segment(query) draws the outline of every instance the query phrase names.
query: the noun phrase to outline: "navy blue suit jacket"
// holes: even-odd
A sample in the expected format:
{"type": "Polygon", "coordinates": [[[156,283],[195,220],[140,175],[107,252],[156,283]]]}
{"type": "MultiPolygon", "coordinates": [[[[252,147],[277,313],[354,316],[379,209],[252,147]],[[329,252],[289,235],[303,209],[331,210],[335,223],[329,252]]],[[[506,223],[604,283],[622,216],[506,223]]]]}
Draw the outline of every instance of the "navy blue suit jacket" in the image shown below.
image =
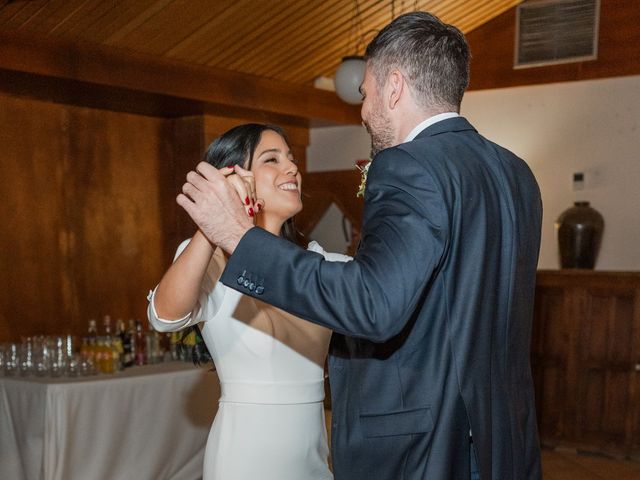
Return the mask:
{"type": "Polygon", "coordinates": [[[519,157],[480,136],[465,118],[459,117],[435,123],[414,140],[382,151],[375,158],[369,170],[360,247],[351,263],[334,263],[256,228],[248,231],[231,257],[222,278],[224,284],[335,331],[329,363],[332,394],[332,453],[336,480],[469,479],[469,433],[471,429],[482,479],[520,480],[541,478],[534,398],[529,358],[535,278],[539,248],[542,210],[538,186],[529,168],[519,157]]]}

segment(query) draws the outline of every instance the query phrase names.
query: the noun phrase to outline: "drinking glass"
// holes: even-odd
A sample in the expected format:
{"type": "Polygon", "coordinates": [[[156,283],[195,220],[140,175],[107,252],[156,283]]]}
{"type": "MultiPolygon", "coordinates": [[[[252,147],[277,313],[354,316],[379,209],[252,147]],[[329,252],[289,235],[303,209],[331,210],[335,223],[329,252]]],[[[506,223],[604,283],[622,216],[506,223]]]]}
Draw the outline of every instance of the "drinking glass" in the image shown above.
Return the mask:
{"type": "Polygon", "coordinates": [[[65,374],[68,376],[76,376],[79,374],[81,361],[80,357],[75,351],[74,343],[74,338],[71,334],[67,334],[64,338],[64,348],[65,370],[65,374]]]}
{"type": "Polygon", "coordinates": [[[64,341],[62,336],[53,337],[52,353],[51,368],[51,375],[55,377],[62,375],[65,371],[65,358],[64,341]]]}
{"type": "Polygon", "coordinates": [[[20,350],[20,359],[19,364],[20,374],[24,376],[31,375],[34,371],[33,345],[33,341],[31,337],[27,337],[23,339],[22,344],[20,350]]]}
{"type": "Polygon", "coordinates": [[[19,344],[11,342],[7,345],[5,349],[4,364],[4,374],[7,376],[15,376],[18,370],[19,366],[19,344]]]}
{"type": "Polygon", "coordinates": [[[79,371],[80,375],[85,376],[93,375],[97,374],[96,367],[93,360],[88,355],[82,355],[79,366],[79,371]]]}
{"type": "Polygon", "coordinates": [[[49,375],[51,362],[51,349],[49,343],[48,338],[43,336],[34,337],[34,349],[33,353],[34,357],[34,371],[37,376],[44,376],[49,375]]]}

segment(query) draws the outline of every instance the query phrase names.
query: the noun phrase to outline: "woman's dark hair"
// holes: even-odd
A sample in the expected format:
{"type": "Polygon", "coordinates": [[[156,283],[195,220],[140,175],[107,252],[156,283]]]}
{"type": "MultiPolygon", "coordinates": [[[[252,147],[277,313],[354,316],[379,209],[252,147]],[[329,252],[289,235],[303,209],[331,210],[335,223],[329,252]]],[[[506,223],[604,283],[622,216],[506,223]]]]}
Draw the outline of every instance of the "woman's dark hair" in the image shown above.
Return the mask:
{"type": "MultiPolygon", "coordinates": [[[[227,131],[212,142],[205,152],[203,160],[219,169],[225,167],[238,165],[248,170],[251,169],[254,155],[263,133],[268,130],[273,131],[282,137],[288,145],[288,139],[283,129],[275,125],[250,123],[237,126],[227,131]]],[[[211,358],[210,353],[202,340],[199,327],[193,325],[185,330],[181,339],[184,340],[191,332],[195,332],[195,344],[190,351],[193,362],[197,364],[210,362],[211,358]]],[[[295,228],[293,217],[284,222],[280,233],[282,237],[294,243],[299,244],[298,234],[295,228]]],[[[183,344],[183,348],[187,347],[183,344]]]]}

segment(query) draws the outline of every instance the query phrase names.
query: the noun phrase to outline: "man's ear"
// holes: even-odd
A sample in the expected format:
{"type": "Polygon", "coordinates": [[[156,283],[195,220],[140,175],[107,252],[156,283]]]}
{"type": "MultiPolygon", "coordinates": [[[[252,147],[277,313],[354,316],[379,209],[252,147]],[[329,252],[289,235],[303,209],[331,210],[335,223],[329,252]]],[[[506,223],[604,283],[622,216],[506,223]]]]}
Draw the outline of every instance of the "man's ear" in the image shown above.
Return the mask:
{"type": "Polygon", "coordinates": [[[403,94],[406,87],[404,76],[402,74],[399,70],[393,70],[389,76],[387,83],[388,89],[388,105],[389,109],[394,109],[398,103],[403,94]]]}

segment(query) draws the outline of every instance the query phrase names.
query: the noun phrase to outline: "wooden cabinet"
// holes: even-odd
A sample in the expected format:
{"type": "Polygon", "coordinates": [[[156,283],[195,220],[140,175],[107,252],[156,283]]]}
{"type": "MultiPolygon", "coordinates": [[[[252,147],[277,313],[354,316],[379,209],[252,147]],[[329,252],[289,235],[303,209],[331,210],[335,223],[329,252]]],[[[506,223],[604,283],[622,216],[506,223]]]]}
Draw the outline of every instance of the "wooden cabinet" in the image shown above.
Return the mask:
{"type": "Polygon", "coordinates": [[[537,411],[541,439],[544,444],[573,446],[591,450],[633,456],[640,455],[640,273],[564,270],[538,272],[532,343],[532,367],[536,392],[537,411]]]}

